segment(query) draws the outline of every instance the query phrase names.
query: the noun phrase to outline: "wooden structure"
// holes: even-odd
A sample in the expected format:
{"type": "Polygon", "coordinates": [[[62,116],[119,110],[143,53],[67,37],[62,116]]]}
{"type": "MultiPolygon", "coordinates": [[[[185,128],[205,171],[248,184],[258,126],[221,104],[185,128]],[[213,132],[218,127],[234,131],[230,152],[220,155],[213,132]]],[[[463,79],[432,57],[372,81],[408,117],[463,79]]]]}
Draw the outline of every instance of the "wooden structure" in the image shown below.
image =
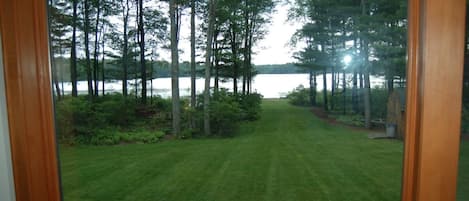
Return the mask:
{"type": "Polygon", "coordinates": [[[399,139],[404,139],[405,135],[405,100],[406,102],[405,90],[401,89],[394,89],[389,95],[387,105],[387,109],[386,124],[389,125],[396,125],[396,131],[395,129],[396,138],[399,139]]]}

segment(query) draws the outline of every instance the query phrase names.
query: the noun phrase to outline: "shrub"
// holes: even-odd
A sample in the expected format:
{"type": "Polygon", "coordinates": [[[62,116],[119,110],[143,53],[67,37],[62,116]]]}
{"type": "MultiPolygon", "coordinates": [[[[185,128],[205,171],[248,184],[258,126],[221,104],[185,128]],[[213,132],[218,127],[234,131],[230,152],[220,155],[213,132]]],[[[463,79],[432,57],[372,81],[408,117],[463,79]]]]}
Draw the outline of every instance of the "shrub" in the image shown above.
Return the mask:
{"type": "MultiPolygon", "coordinates": [[[[256,93],[248,95],[235,95],[224,89],[222,89],[212,95],[210,105],[210,117],[211,131],[213,135],[224,136],[231,136],[236,132],[242,120],[254,120],[259,118],[261,109],[260,104],[261,104],[262,96],[256,93]]],[[[192,129],[192,134],[201,134],[196,131],[203,131],[203,94],[198,97],[198,104],[193,114],[197,127],[192,129]]]]}
{"type": "Polygon", "coordinates": [[[239,100],[240,106],[243,111],[243,119],[251,121],[256,120],[260,118],[261,108],[261,104],[263,96],[261,94],[255,93],[251,93],[253,94],[241,95],[239,100]]]}
{"type": "Polygon", "coordinates": [[[211,102],[210,111],[210,116],[211,130],[213,134],[223,136],[232,136],[237,129],[241,120],[242,115],[242,111],[239,105],[239,103],[233,100],[225,99],[218,99],[220,100],[215,100],[211,102]]]}
{"type": "Polygon", "coordinates": [[[163,132],[159,131],[152,132],[150,131],[141,131],[137,132],[129,133],[131,141],[129,142],[133,142],[149,144],[158,142],[165,134],[163,132]]]}
{"type": "Polygon", "coordinates": [[[467,105],[463,105],[462,110],[462,114],[461,131],[462,133],[467,134],[469,131],[469,107],[467,105]]]}
{"type": "Polygon", "coordinates": [[[379,88],[373,88],[375,89],[371,89],[371,114],[372,118],[386,119],[387,109],[388,95],[388,91],[387,89],[379,88]]]}
{"type": "Polygon", "coordinates": [[[300,85],[287,95],[287,99],[288,99],[290,104],[298,106],[305,106],[310,105],[309,94],[309,89],[303,87],[305,86],[301,85],[300,85]]]}
{"type": "Polygon", "coordinates": [[[80,142],[75,142],[81,144],[104,145],[114,145],[122,143],[136,143],[149,144],[158,142],[164,135],[164,133],[160,131],[144,131],[122,132],[115,129],[100,129],[88,140],[80,142]]]}
{"type": "Polygon", "coordinates": [[[114,145],[119,144],[121,140],[120,135],[116,134],[116,132],[112,130],[106,129],[101,129],[97,131],[95,135],[91,136],[90,140],[90,144],[95,145],[114,145]]]}
{"type": "Polygon", "coordinates": [[[359,127],[364,127],[363,116],[359,115],[339,115],[336,117],[336,121],[349,125],[359,127]]]}
{"type": "Polygon", "coordinates": [[[105,126],[106,122],[104,116],[99,114],[94,111],[93,106],[85,97],[79,97],[75,98],[67,98],[61,101],[56,104],[56,124],[58,135],[61,137],[58,139],[66,139],[73,138],[79,135],[90,136],[95,132],[95,128],[99,128],[105,126]]]}
{"type": "MultiPolygon", "coordinates": [[[[116,144],[122,141],[121,137],[126,141],[149,143],[157,141],[154,134],[142,133],[130,136],[121,134],[138,128],[142,128],[147,131],[161,130],[169,123],[170,100],[164,99],[157,97],[153,99],[152,103],[144,106],[137,103],[137,100],[131,97],[124,97],[119,94],[114,94],[101,97],[94,97],[90,101],[87,96],[71,97],[66,97],[56,103],[56,125],[58,138],[61,143],[74,144],[83,144],[106,145],[116,144]]],[[[157,137],[162,134],[158,133],[157,137]]]]}
{"type": "Polygon", "coordinates": [[[104,119],[106,125],[118,126],[123,127],[127,127],[133,124],[138,118],[136,112],[136,101],[131,99],[126,98],[120,95],[110,95],[102,97],[97,97],[94,103],[95,115],[101,115],[101,118],[104,119]]]}

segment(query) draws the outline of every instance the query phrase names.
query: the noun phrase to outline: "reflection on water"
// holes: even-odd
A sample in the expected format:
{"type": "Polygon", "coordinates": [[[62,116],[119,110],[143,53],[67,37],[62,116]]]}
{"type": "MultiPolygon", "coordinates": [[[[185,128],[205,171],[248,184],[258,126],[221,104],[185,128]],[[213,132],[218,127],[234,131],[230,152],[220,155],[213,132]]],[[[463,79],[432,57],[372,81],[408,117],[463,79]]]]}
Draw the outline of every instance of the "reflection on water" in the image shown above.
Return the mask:
{"type": "MultiPolygon", "coordinates": [[[[285,97],[287,93],[300,85],[307,87],[309,87],[309,74],[260,74],[253,78],[253,85],[252,87],[253,91],[262,94],[266,98],[276,98],[285,97]]],[[[153,80],[153,87],[151,87],[151,81],[147,81],[148,95],[159,95],[163,97],[171,97],[171,78],[159,78],[153,80]]],[[[190,77],[183,77],[179,79],[180,93],[181,96],[190,96],[190,77]]],[[[122,81],[116,81],[105,81],[105,87],[106,93],[122,92],[122,81]]],[[[383,87],[385,82],[383,76],[371,76],[370,79],[372,88],[377,87],[383,87]]],[[[87,81],[79,81],[77,84],[78,93],[83,94],[87,93],[87,81]]],[[[204,78],[197,78],[196,83],[197,93],[202,93],[204,86],[204,78]]],[[[129,80],[129,92],[135,92],[135,86],[140,87],[140,80],[129,80]]],[[[231,91],[233,84],[232,80],[224,82],[220,82],[220,87],[230,89],[231,91]]],[[[322,75],[317,77],[317,90],[323,90],[323,79],[322,75]]],[[[66,94],[71,93],[71,83],[64,83],[64,90],[66,94]]],[[[331,87],[332,74],[327,74],[328,85],[327,87],[329,91],[331,87]]],[[[346,75],[346,79],[349,87],[352,87],[351,84],[352,75],[346,75]]],[[[342,87],[342,82],[340,82],[340,87],[342,87]]],[[[240,81],[239,86],[243,85],[240,81]]],[[[341,76],[339,80],[343,80],[341,76]]],[[[211,86],[213,86],[213,78],[211,86]]],[[[101,86],[101,81],[98,85],[101,86]]]]}

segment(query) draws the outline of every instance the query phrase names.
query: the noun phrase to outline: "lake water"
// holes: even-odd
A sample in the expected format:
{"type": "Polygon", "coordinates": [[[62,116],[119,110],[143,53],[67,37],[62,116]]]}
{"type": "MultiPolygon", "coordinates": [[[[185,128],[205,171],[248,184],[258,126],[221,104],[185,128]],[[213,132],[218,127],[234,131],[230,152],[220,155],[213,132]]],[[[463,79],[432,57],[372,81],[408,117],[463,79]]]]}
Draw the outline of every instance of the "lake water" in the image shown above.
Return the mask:
{"type": "MultiPolygon", "coordinates": [[[[309,81],[308,74],[258,74],[253,80],[253,85],[252,87],[253,91],[262,94],[266,98],[277,98],[284,97],[292,90],[300,85],[307,87],[309,87],[309,81]]],[[[153,91],[150,90],[150,81],[147,81],[148,95],[159,95],[163,97],[171,97],[171,78],[158,78],[153,80],[153,91]]],[[[179,77],[180,95],[183,96],[190,96],[190,77],[179,77]]],[[[106,81],[105,84],[106,93],[118,92],[122,92],[122,81],[106,81]]],[[[372,88],[377,87],[384,87],[384,76],[371,76],[370,79],[372,88]]],[[[87,81],[79,81],[77,84],[78,93],[83,94],[87,93],[87,81]]],[[[197,93],[202,93],[204,88],[204,79],[199,77],[196,81],[196,87],[197,93]]],[[[232,79],[225,82],[220,82],[220,87],[231,90],[233,86],[232,79]]],[[[317,77],[317,90],[319,91],[323,89],[323,75],[317,77]]],[[[129,80],[129,91],[130,93],[135,91],[135,82],[138,85],[139,80],[129,80]]],[[[71,83],[64,83],[64,89],[65,93],[71,93],[71,83]]],[[[328,90],[331,90],[331,85],[332,75],[328,73],[327,78],[328,90]]],[[[352,75],[346,75],[348,87],[351,87],[351,83],[352,75]]],[[[242,83],[240,82],[237,89],[242,89],[242,83]]],[[[214,81],[212,78],[211,82],[211,86],[214,86],[214,81]]],[[[341,76],[340,89],[342,86],[342,74],[341,76]]],[[[101,81],[99,84],[99,88],[101,91],[101,81]]],[[[138,89],[142,86],[140,85],[138,89]]]]}

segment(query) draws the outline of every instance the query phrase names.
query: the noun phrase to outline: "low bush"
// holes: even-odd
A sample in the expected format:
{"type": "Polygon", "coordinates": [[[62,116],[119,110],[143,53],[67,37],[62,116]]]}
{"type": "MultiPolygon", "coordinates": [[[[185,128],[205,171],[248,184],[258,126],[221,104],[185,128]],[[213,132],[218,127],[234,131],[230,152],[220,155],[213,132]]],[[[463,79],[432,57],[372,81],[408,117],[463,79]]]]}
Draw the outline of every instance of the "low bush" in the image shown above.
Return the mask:
{"type": "Polygon", "coordinates": [[[261,105],[263,96],[260,94],[256,93],[252,93],[252,94],[241,95],[239,96],[239,100],[240,106],[243,112],[243,117],[241,117],[245,120],[251,121],[256,120],[260,118],[261,111],[261,105]]]}
{"type": "Polygon", "coordinates": [[[243,114],[239,104],[234,97],[223,95],[224,96],[219,96],[211,102],[210,109],[210,118],[211,130],[212,134],[216,135],[225,136],[232,136],[237,129],[239,125],[239,123],[242,119],[243,114]]]}
{"type": "Polygon", "coordinates": [[[462,110],[462,117],[461,128],[461,132],[464,134],[468,134],[469,130],[469,106],[465,105],[463,105],[462,110]]]}
{"type": "Polygon", "coordinates": [[[165,130],[169,118],[170,110],[170,100],[163,99],[159,97],[154,97],[151,103],[144,106],[139,104],[134,98],[126,98],[119,94],[115,94],[97,97],[93,97],[90,101],[87,96],[71,97],[65,97],[61,100],[56,102],[56,126],[58,139],[60,143],[75,144],[83,144],[108,145],[121,143],[121,133],[125,141],[129,141],[123,133],[129,132],[138,129],[146,131],[132,135],[131,141],[135,142],[150,143],[157,141],[153,133],[157,133],[162,134],[161,130],[165,130]]]}
{"type": "Polygon", "coordinates": [[[160,131],[153,132],[149,131],[140,131],[122,132],[117,130],[111,129],[101,129],[94,135],[89,139],[89,143],[85,144],[100,145],[114,145],[124,143],[136,143],[149,144],[158,142],[164,135],[164,133],[160,131]]]}
{"type": "MultiPolygon", "coordinates": [[[[242,121],[251,121],[260,118],[262,95],[255,93],[244,95],[236,95],[224,89],[222,89],[211,95],[210,110],[210,115],[211,133],[212,135],[228,137],[234,135],[242,121]]],[[[198,104],[195,111],[192,114],[195,120],[195,127],[186,132],[187,134],[204,135],[201,133],[203,130],[203,94],[198,97],[198,104]]]]}
{"type": "MultiPolygon", "coordinates": [[[[154,143],[160,140],[164,134],[172,132],[172,100],[159,97],[152,97],[146,105],[139,104],[134,97],[124,97],[118,93],[101,97],[94,97],[90,101],[87,96],[71,97],[66,97],[56,103],[56,124],[59,142],[73,144],[112,145],[122,143],[154,143]]],[[[212,134],[218,136],[232,136],[236,131],[241,121],[254,120],[260,118],[262,96],[260,94],[236,95],[225,90],[221,90],[215,94],[212,94],[210,108],[210,118],[212,134]]],[[[195,109],[191,108],[187,99],[181,99],[181,133],[179,138],[191,138],[200,134],[203,129],[203,96],[201,95],[195,109]]]]}
{"type": "Polygon", "coordinates": [[[304,88],[304,86],[302,85],[300,85],[291,92],[288,93],[287,98],[290,104],[298,106],[306,106],[310,105],[310,101],[309,94],[310,93],[308,88],[304,88]]]}
{"type": "Polygon", "coordinates": [[[363,116],[361,115],[340,115],[336,116],[336,121],[342,123],[353,126],[359,127],[363,127],[364,125],[363,116]]]}

